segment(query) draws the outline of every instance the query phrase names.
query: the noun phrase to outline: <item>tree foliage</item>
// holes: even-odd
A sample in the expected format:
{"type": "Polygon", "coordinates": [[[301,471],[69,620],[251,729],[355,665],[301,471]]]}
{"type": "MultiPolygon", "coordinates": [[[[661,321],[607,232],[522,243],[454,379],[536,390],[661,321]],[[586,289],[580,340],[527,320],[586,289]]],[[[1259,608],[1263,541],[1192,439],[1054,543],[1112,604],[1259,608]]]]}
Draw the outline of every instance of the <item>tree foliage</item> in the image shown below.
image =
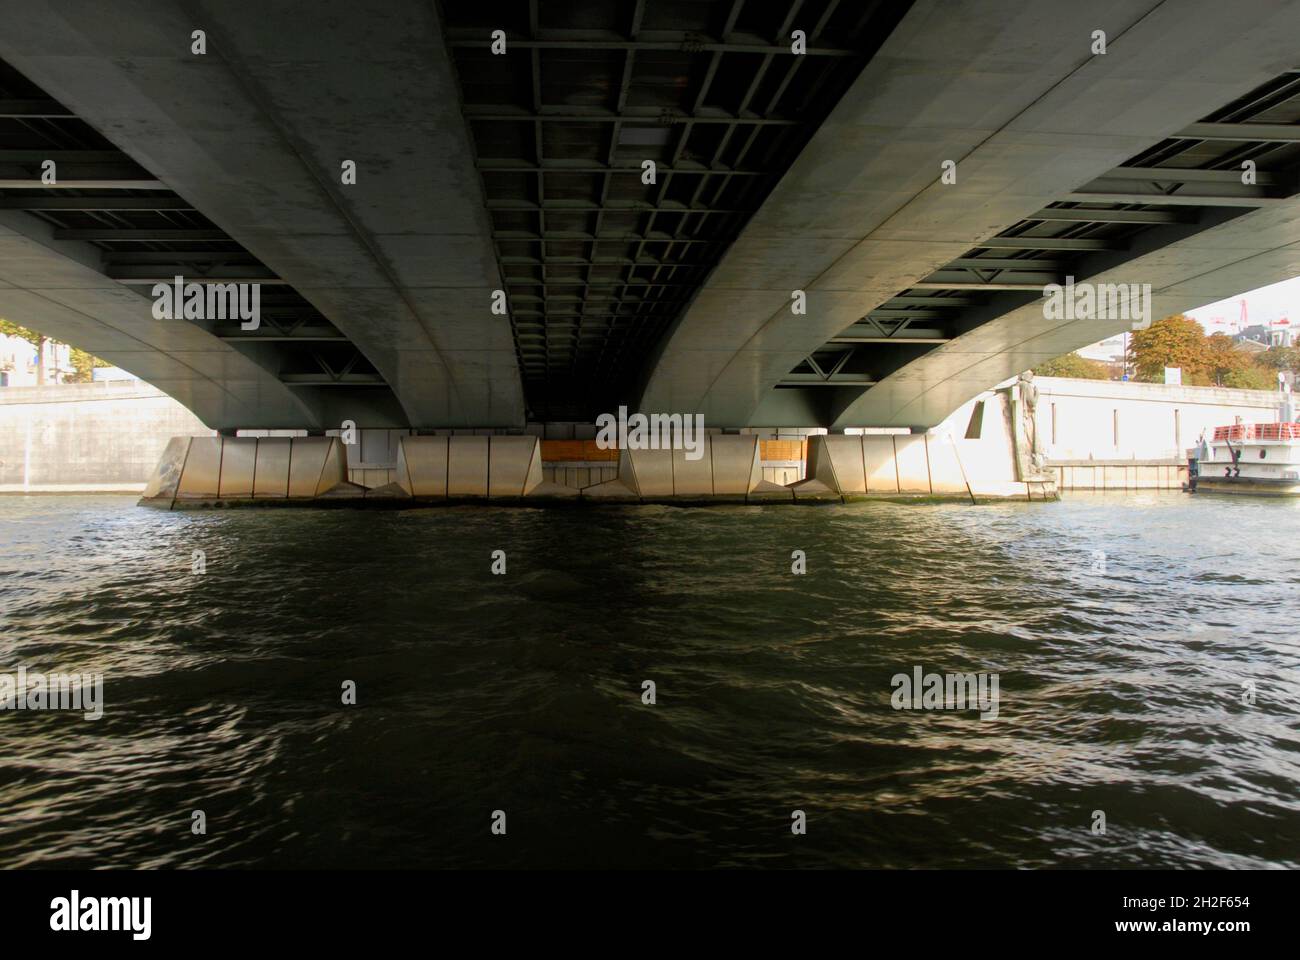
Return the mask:
{"type": "Polygon", "coordinates": [[[1277,370],[1300,370],[1300,351],[1293,347],[1276,347],[1256,353],[1246,352],[1230,336],[1220,333],[1207,336],[1197,322],[1183,315],[1174,315],[1151,324],[1148,329],[1134,333],[1130,340],[1139,381],[1162,382],[1164,367],[1180,367],[1183,372],[1183,383],[1191,385],[1210,385],[1247,389],[1272,390],[1277,388],[1277,370]]]}
{"type": "MultiPolygon", "coordinates": [[[[1300,374],[1300,347],[1276,347],[1254,353],[1244,349],[1229,336],[1219,333],[1207,336],[1198,322],[1180,313],[1152,323],[1147,329],[1134,332],[1130,338],[1130,355],[1138,381],[1162,383],[1165,367],[1182,369],[1182,382],[1187,385],[1232,387],[1242,389],[1273,390],[1277,388],[1279,370],[1300,374]]],[[[1069,353],[1034,367],[1034,372],[1041,376],[1087,379],[1109,379],[1108,365],[1069,353]]]]}
{"type": "Polygon", "coordinates": [[[1100,380],[1109,379],[1108,367],[1102,362],[1085,358],[1076,353],[1069,353],[1035,366],[1034,371],[1037,376],[1100,380]]]}
{"type": "MultiPolygon", "coordinates": [[[[75,372],[64,377],[64,382],[91,382],[93,378],[93,369],[97,367],[107,367],[112,365],[74,346],[70,351],[71,363],[75,372]]],[[[14,336],[28,341],[40,352],[45,342],[57,342],[44,335],[6,319],[0,317],[0,335],[14,336]]]]}
{"type": "Polygon", "coordinates": [[[16,336],[29,342],[38,347],[48,339],[43,335],[6,319],[0,317],[0,335],[16,336]]]}
{"type": "Polygon", "coordinates": [[[70,349],[70,360],[75,373],[65,376],[64,382],[75,383],[87,383],[93,381],[93,368],[108,368],[111,364],[76,347],[70,349]]]}
{"type": "Polygon", "coordinates": [[[1263,367],[1257,364],[1250,364],[1226,374],[1221,385],[1232,388],[1262,390],[1274,390],[1278,388],[1277,372],[1273,369],[1263,367]]]}
{"type": "Polygon", "coordinates": [[[1129,340],[1138,379],[1150,382],[1163,382],[1165,367],[1177,367],[1183,370],[1185,382],[1193,382],[1205,373],[1210,358],[1203,329],[1194,319],[1178,314],[1152,323],[1147,329],[1134,332],[1129,340]]]}
{"type": "Polygon", "coordinates": [[[1257,361],[1260,365],[1274,370],[1296,372],[1300,372],[1300,347],[1274,347],[1259,355],[1257,361]]]}
{"type": "Polygon", "coordinates": [[[1205,365],[1203,371],[1215,386],[1225,386],[1227,377],[1240,373],[1252,365],[1249,356],[1237,348],[1232,338],[1222,333],[1216,333],[1205,339],[1205,365]]]}

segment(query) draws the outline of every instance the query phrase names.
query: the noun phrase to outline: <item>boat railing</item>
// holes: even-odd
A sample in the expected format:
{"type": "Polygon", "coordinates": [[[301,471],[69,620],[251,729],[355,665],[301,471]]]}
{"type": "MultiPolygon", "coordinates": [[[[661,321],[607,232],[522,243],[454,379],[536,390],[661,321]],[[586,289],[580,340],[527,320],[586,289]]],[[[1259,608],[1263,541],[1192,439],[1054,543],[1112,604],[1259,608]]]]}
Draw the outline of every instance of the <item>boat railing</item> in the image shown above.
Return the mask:
{"type": "Polygon", "coordinates": [[[1281,423],[1242,423],[1225,426],[1215,427],[1213,439],[1216,441],[1240,440],[1285,440],[1300,439],[1300,422],[1285,422],[1281,423]]]}

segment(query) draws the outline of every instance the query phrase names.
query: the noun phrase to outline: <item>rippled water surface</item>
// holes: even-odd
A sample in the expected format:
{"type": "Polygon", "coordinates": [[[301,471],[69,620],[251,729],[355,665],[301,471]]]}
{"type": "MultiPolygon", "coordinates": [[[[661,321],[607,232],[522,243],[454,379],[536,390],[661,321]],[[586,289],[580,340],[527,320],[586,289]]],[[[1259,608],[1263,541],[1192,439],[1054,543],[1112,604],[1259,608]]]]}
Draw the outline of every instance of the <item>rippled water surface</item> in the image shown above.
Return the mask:
{"type": "Polygon", "coordinates": [[[1165,494],[1074,498],[1058,504],[566,509],[455,508],[401,512],[286,510],[157,512],[120,497],[0,497],[0,668],[103,673],[105,715],[95,722],[67,712],[0,712],[0,853],[6,866],[904,866],[1300,867],[1300,503],[1165,494]],[[997,672],[1000,715],[892,709],[890,677],[913,670],[997,672]],[[490,835],[492,810],[506,811],[507,836],[490,835]],[[791,835],[792,810],[806,811],[807,835],[791,835]],[[491,574],[492,550],[506,551],[507,574],[491,574]],[[794,549],[806,551],[807,575],[791,575],[794,549]],[[357,706],[340,703],[345,680],[357,684],[357,706]],[[657,704],[642,704],[642,681],[657,684],[657,704]],[[194,550],[206,552],[206,574],[190,572],[194,550]],[[190,831],[195,809],[207,815],[206,835],[190,831]],[[1091,832],[1094,810],[1105,811],[1106,835],[1091,832]],[[1255,705],[1243,704],[1243,682],[1254,681],[1255,705]]]}

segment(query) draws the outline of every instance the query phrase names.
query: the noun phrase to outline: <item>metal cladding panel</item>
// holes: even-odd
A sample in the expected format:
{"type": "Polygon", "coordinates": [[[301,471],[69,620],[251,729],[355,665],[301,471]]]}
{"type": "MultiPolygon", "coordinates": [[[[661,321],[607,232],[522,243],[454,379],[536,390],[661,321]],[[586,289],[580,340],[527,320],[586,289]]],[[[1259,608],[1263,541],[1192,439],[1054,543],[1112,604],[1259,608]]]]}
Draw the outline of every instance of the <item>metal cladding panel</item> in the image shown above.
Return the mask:
{"type": "Polygon", "coordinates": [[[867,492],[873,494],[897,494],[899,490],[894,439],[894,435],[863,435],[861,439],[867,492]]]}
{"type": "Polygon", "coordinates": [[[397,482],[413,497],[445,497],[447,493],[448,465],[448,438],[444,436],[410,436],[401,438],[398,450],[397,482]]]}
{"type": "Polygon", "coordinates": [[[741,495],[751,493],[761,480],[758,437],[754,435],[716,435],[709,437],[713,474],[713,487],[716,495],[741,495]]]}
{"type": "Polygon", "coordinates": [[[224,437],[223,444],[220,478],[219,496],[223,498],[251,498],[253,494],[258,442],[257,438],[236,438],[224,437]]]}
{"type": "Polygon", "coordinates": [[[333,438],[305,437],[296,437],[292,439],[288,484],[288,496],[292,498],[315,497],[333,438]]]}
{"type": "Polygon", "coordinates": [[[894,437],[899,485],[899,492],[903,494],[931,494],[931,489],[925,439],[924,435],[898,435],[894,437]]]}
{"type": "Polygon", "coordinates": [[[489,436],[453,436],[448,438],[448,457],[447,496],[452,497],[487,497],[489,493],[489,436]]]}
{"type": "Polygon", "coordinates": [[[926,441],[932,492],[937,494],[968,493],[968,488],[954,442],[951,437],[939,436],[927,436],[926,441]]]}
{"type": "Polygon", "coordinates": [[[222,437],[192,437],[177,492],[177,499],[199,499],[216,497],[219,493],[222,452],[222,437]]]}
{"type": "Polygon", "coordinates": [[[701,450],[702,454],[699,459],[693,460],[687,458],[685,449],[677,449],[654,451],[646,451],[645,454],[657,454],[662,457],[671,456],[673,475],[674,495],[687,497],[698,496],[710,497],[715,493],[712,459],[710,455],[710,437],[704,437],[701,450]]]}
{"type": "Polygon", "coordinates": [[[867,492],[863,466],[863,450],[860,436],[827,436],[824,441],[824,453],[831,461],[840,492],[846,494],[867,492]]]}
{"type": "Polygon", "coordinates": [[[489,438],[488,493],[489,497],[522,497],[527,490],[530,471],[535,461],[540,463],[539,440],[530,436],[494,436],[489,438]]]}
{"type": "Polygon", "coordinates": [[[641,450],[627,451],[635,478],[637,491],[641,497],[670,497],[674,495],[673,468],[673,460],[669,451],[641,450]]]}
{"type": "Polygon", "coordinates": [[[291,438],[259,438],[257,442],[256,463],[253,491],[254,498],[282,499],[288,496],[289,470],[291,451],[291,438]]]}
{"type": "Polygon", "coordinates": [[[171,437],[146,486],[142,499],[171,499],[175,497],[181,478],[182,471],[188,452],[192,438],[188,437],[171,437]]]}

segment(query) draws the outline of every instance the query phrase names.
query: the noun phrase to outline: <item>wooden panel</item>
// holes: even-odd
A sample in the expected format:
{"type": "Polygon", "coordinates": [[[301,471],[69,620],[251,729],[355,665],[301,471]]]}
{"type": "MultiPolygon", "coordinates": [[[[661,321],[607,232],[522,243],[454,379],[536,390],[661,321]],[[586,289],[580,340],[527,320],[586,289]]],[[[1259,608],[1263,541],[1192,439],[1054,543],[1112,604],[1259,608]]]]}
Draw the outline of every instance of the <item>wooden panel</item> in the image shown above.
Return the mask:
{"type": "Polygon", "coordinates": [[[542,458],[544,462],[556,462],[563,461],[574,462],[583,460],[583,441],[573,440],[541,440],[542,458]]]}
{"type": "Polygon", "coordinates": [[[806,440],[765,440],[760,440],[760,456],[762,461],[785,461],[804,460],[806,452],[806,440]]]}
{"type": "Polygon", "coordinates": [[[617,448],[601,449],[595,440],[541,440],[543,462],[616,462],[620,456],[617,448]]]}

